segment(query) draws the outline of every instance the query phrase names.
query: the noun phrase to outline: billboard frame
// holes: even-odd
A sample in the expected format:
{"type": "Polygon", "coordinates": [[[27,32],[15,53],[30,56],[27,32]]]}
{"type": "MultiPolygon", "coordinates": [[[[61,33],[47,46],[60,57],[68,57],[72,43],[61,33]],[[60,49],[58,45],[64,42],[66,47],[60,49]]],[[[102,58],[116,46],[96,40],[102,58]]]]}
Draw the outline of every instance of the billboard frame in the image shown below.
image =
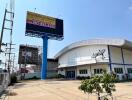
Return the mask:
{"type": "Polygon", "coordinates": [[[59,35],[56,35],[48,33],[42,33],[33,31],[35,32],[33,33],[26,33],[25,36],[35,37],[39,38],[43,38],[45,36],[49,38],[47,39],[58,40],[60,41],[64,39],[65,38],[59,35]],[[34,34],[34,33],[38,33],[39,34],[34,34]]]}
{"type": "Polygon", "coordinates": [[[25,64],[26,63],[26,64],[34,64],[37,65],[38,64],[38,48],[31,45],[24,45],[22,44],[19,46],[19,57],[18,57],[18,64],[25,64]],[[34,59],[31,57],[31,58],[27,55],[28,54],[28,52],[31,52],[33,55],[32,56],[36,58],[34,59]],[[26,52],[26,55],[25,56],[23,56],[23,53],[26,52]],[[28,60],[29,57],[31,60],[28,60]],[[36,53],[34,54],[34,53],[36,53]],[[37,54],[37,55],[36,54],[37,54]]]}
{"type": "MultiPolygon", "coordinates": [[[[42,15],[38,13],[31,12],[27,11],[27,15],[28,13],[31,13],[35,15],[35,14],[42,17],[44,16],[45,17],[53,18],[55,21],[56,23],[58,19],[59,20],[62,21],[61,25],[62,23],[62,28],[61,26],[62,30],[62,34],[61,32],[62,35],[56,33],[56,31],[55,32],[55,33],[50,32],[50,33],[38,31],[31,30],[27,29],[27,26],[28,22],[27,24],[28,14],[26,18],[26,24],[25,31],[26,29],[25,36],[35,37],[39,38],[43,38],[44,36],[48,37],[48,39],[56,40],[60,40],[59,41],[64,39],[63,35],[64,31],[63,30],[64,30],[63,26],[63,20],[61,19],[56,18],[44,15],[42,15]]],[[[39,25],[32,24],[34,25],[31,26],[35,26],[33,27],[38,26],[39,27],[39,25]]],[[[46,26],[40,26],[41,27],[47,28],[46,27],[46,26]]],[[[58,27],[54,29],[55,30],[58,30],[58,27]]],[[[48,28],[49,30],[54,28],[48,28]]]]}
{"type": "MultiPolygon", "coordinates": [[[[43,39],[43,51],[42,60],[41,75],[41,80],[45,80],[46,79],[47,71],[47,59],[48,43],[48,39],[57,40],[62,40],[64,39],[63,35],[64,37],[64,28],[63,21],[62,19],[54,18],[49,16],[41,15],[37,13],[34,13],[35,14],[42,17],[43,16],[48,17],[52,19],[53,19],[50,23],[49,20],[45,21],[41,20],[43,19],[36,20],[33,18],[32,17],[30,21],[29,19],[29,23],[26,23],[26,28],[25,36],[27,36],[41,38],[43,39]],[[32,30],[34,26],[34,29],[36,26],[36,29],[32,30]],[[43,29],[40,28],[45,28],[43,29]],[[31,20],[31,24],[30,22],[31,20]],[[52,22],[53,20],[53,24],[52,22]],[[27,26],[28,24],[29,26],[27,26]],[[46,23],[48,24],[45,24],[46,23]],[[31,25],[32,24],[34,25],[31,25]],[[28,27],[28,30],[27,28],[28,27]]],[[[27,17],[28,19],[28,14],[27,17]]],[[[28,21],[27,19],[26,22],[28,21]]],[[[30,12],[32,13],[34,12],[30,12]]]]}

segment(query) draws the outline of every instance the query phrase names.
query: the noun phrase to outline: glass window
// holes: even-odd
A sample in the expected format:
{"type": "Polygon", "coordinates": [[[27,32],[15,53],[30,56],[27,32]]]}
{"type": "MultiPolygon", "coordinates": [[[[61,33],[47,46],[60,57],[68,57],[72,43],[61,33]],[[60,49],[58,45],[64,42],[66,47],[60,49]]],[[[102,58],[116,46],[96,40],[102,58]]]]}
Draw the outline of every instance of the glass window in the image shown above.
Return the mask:
{"type": "Polygon", "coordinates": [[[94,69],[94,74],[102,74],[102,69],[94,69]]]}
{"type": "Polygon", "coordinates": [[[123,69],[121,68],[114,68],[115,73],[120,74],[124,73],[123,72],[123,69]]]}
{"type": "Polygon", "coordinates": [[[79,74],[87,74],[87,70],[85,69],[83,70],[79,70],[79,74]]]}
{"type": "Polygon", "coordinates": [[[127,68],[128,73],[132,73],[132,68],[127,68]]]}

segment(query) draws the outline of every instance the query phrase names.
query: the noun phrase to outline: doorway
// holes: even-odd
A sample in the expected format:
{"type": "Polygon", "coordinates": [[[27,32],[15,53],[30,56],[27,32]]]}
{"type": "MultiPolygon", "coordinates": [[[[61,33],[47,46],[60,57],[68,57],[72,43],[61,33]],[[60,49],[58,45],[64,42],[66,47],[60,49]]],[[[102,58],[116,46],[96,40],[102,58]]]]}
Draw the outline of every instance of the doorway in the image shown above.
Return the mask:
{"type": "Polygon", "coordinates": [[[66,71],[66,78],[71,79],[75,79],[75,71],[66,71]]]}

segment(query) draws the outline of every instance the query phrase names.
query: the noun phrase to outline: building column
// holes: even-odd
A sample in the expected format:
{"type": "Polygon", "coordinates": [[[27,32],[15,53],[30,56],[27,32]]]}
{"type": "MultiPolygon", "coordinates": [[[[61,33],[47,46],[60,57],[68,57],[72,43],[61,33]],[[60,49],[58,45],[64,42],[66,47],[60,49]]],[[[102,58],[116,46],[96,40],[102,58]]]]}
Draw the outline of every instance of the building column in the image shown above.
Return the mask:
{"type": "Polygon", "coordinates": [[[48,37],[46,36],[44,36],[42,37],[43,41],[43,52],[42,61],[41,74],[41,80],[42,80],[46,79],[47,71],[47,57],[48,43],[48,37]]]}
{"type": "Polygon", "coordinates": [[[121,47],[121,52],[123,65],[125,73],[126,74],[125,62],[124,58],[123,49],[121,47]]]}
{"type": "Polygon", "coordinates": [[[111,60],[110,47],[108,44],[108,52],[109,60],[109,64],[110,72],[112,72],[112,69],[111,60]]]}

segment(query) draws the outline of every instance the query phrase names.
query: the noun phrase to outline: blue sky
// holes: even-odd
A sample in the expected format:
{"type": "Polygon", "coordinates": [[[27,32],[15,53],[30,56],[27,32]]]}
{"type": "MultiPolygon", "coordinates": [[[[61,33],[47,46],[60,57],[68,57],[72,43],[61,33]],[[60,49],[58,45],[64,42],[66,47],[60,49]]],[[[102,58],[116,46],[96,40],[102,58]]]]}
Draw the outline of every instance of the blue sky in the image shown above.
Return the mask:
{"type": "MultiPolygon", "coordinates": [[[[15,13],[14,26],[13,37],[13,41],[16,45],[16,50],[14,51],[18,52],[19,48],[19,44],[23,44],[38,45],[42,46],[42,39],[40,38],[34,38],[25,36],[26,11],[33,11],[36,7],[36,12],[42,14],[54,17],[60,18],[64,20],[64,41],[49,40],[48,51],[48,57],[52,58],[59,51],[64,47],[74,42],[82,40],[98,38],[120,38],[125,39],[132,40],[132,0],[16,0],[15,5],[15,13]]],[[[4,13],[5,3],[9,1],[7,0],[0,0],[0,29],[1,27],[4,13]]],[[[4,40],[2,41],[9,41],[9,35],[8,37],[9,32],[4,34],[4,40]]]]}

